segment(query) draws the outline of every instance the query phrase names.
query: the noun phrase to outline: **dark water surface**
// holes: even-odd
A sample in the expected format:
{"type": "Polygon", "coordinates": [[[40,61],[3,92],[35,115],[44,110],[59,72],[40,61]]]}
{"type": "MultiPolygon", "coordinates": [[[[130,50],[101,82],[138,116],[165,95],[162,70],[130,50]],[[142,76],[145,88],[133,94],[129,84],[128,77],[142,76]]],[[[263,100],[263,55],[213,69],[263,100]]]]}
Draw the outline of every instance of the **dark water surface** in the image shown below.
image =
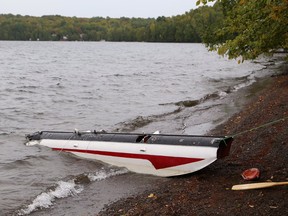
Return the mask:
{"type": "Polygon", "coordinates": [[[232,115],[238,108],[237,101],[227,98],[240,89],[255,82],[257,78],[267,75],[263,63],[247,62],[239,65],[234,61],[229,61],[210,52],[201,44],[116,43],[102,42],[9,42],[0,41],[0,198],[0,215],[94,215],[102,209],[104,205],[121,197],[141,191],[154,184],[170,180],[168,179],[131,173],[124,169],[112,167],[94,161],[82,160],[66,154],[54,152],[42,147],[26,147],[24,138],[25,134],[41,130],[58,130],[71,131],[76,128],[80,130],[139,131],[152,132],[160,129],[163,133],[188,134],[203,134],[232,115]]]}

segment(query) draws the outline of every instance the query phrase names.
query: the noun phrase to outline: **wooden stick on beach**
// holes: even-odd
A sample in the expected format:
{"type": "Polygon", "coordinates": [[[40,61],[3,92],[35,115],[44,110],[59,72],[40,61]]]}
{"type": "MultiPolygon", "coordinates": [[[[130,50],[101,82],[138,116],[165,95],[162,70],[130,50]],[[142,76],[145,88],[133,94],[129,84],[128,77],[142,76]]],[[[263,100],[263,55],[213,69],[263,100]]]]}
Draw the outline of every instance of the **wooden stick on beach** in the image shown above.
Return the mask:
{"type": "Polygon", "coordinates": [[[288,185],[288,181],[286,182],[266,182],[258,183],[244,184],[234,185],[232,188],[232,190],[242,190],[257,189],[271,187],[281,185],[288,185]]]}

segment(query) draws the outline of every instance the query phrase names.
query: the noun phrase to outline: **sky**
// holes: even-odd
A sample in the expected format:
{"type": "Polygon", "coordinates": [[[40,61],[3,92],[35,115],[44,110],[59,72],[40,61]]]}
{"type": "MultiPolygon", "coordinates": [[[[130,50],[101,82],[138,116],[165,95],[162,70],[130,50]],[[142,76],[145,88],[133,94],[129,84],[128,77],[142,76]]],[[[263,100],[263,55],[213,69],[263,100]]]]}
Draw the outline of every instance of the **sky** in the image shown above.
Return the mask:
{"type": "Polygon", "coordinates": [[[196,8],[196,0],[0,0],[0,14],[6,14],[10,13],[16,15],[16,14],[34,16],[53,15],[84,17],[90,18],[99,16],[104,17],[108,16],[112,18],[128,17],[155,18],[159,16],[167,16],[165,17],[180,15],[191,10],[196,8]]]}

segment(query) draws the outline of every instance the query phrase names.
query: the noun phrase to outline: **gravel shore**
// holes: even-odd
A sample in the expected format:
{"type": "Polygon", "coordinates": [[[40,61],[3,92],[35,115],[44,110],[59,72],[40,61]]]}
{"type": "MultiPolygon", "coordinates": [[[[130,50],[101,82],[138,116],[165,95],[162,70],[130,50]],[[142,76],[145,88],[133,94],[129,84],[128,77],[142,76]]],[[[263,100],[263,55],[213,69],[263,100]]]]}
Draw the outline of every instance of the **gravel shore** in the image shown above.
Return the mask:
{"type": "Polygon", "coordinates": [[[246,169],[255,167],[259,169],[261,173],[259,179],[252,182],[281,181],[288,181],[288,170],[287,166],[288,162],[288,72],[284,70],[282,75],[270,77],[250,87],[249,94],[249,100],[241,112],[237,113],[224,124],[209,133],[215,135],[234,135],[235,140],[232,144],[230,155],[224,159],[218,161],[198,172],[185,176],[172,178],[163,184],[154,186],[150,189],[138,195],[122,199],[107,206],[99,215],[123,215],[127,216],[138,215],[238,215],[288,215],[288,186],[282,186],[253,190],[231,191],[232,185],[250,183],[241,177],[241,173],[246,169]],[[259,85],[266,86],[259,91],[259,85]]]}

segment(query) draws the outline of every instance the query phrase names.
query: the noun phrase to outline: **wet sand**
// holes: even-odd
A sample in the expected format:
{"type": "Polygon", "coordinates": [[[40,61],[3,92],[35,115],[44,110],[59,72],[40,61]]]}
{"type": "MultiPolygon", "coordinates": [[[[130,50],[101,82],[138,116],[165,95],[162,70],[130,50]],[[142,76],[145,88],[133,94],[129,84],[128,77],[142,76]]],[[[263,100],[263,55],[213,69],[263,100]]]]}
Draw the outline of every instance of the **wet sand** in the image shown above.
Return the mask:
{"type": "Polygon", "coordinates": [[[251,183],[243,179],[240,174],[246,169],[254,167],[259,168],[261,173],[259,179],[252,182],[279,181],[288,181],[288,106],[288,72],[286,67],[280,75],[267,78],[253,85],[246,91],[245,95],[249,100],[242,110],[234,115],[226,122],[209,133],[216,135],[235,135],[230,154],[227,158],[220,160],[200,171],[186,176],[171,178],[167,182],[154,186],[140,194],[122,199],[114,203],[108,205],[98,215],[213,215],[288,215],[288,190],[287,186],[280,186],[262,189],[252,190],[234,191],[230,188],[236,184],[251,183]],[[265,125],[272,122],[273,124],[265,125]]]}

